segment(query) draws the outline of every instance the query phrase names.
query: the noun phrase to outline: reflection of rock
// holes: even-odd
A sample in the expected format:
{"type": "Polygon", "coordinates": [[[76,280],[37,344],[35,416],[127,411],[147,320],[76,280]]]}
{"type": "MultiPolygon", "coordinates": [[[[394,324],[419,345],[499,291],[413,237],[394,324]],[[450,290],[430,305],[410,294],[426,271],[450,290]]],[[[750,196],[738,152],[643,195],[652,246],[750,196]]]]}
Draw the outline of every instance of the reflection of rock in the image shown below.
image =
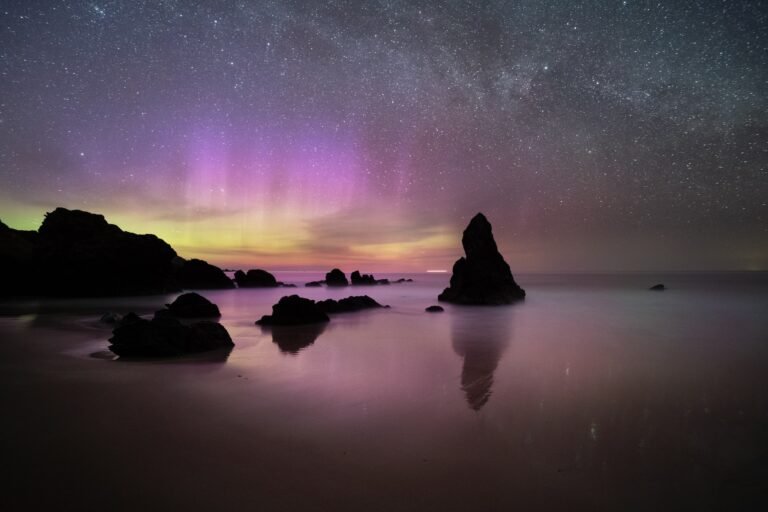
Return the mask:
{"type": "Polygon", "coordinates": [[[230,348],[234,345],[228,333],[224,327],[216,322],[204,321],[196,322],[190,325],[186,325],[166,314],[156,316],[152,320],[138,319],[121,325],[113,331],[113,336],[109,339],[110,343],[109,349],[119,356],[134,357],[169,357],[224,348],[230,348]]]}
{"type": "Polygon", "coordinates": [[[273,311],[272,315],[264,315],[261,319],[256,321],[256,324],[263,325],[297,325],[317,323],[324,323],[330,320],[326,313],[322,310],[314,300],[303,298],[297,295],[292,295],[283,297],[272,307],[273,311]]]}
{"type": "Polygon", "coordinates": [[[329,286],[347,286],[349,283],[344,273],[338,268],[335,268],[326,274],[325,279],[325,283],[329,286]]]}
{"type": "Polygon", "coordinates": [[[204,297],[194,292],[190,292],[181,295],[174,300],[173,303],[166,305],[168,312],[173,316],[180,318],[193,318],[220,317],[221,315],[218,307],[214,304],[204,297]]]}
{"type": "Polygon", "coordinates": [[[649,288],[649,290],[654,291],[662,291],[666,290],[666,286],[663,284],[657,284],[649,288]]]}
{"type": "Polygon", "coordinates": [[[471,310],[463,310],[452,316],[452,340],[454,351],[463,358],[461,381],[461,388],[465,394],[469,407],[479,411],[488,401],[492,393],[494,372],[510,339],[510,328],[511,310],[507,308],[479,308],[471,310]]]}
{"type": "Polygon", "coordinates": [[[240,288],[250,287],[278,287],[282,283],[278,283],[273,274],[261,269],[251,269],[246,272],[239,270],[235,273],[235,280],[240,288]]]}
{"type": "Polygon", "coordinates": [[[455,262],[449,286],[438,296],[438,300],[459,304],[475,304],[488,305],[507,304],[525,298],[525,291],[517,285],[511,273],[509,266],[499,252],[492,233],[491,225],[482,213],[478,213],[471,221],[463,233],[462,244],[466,255],[455,262]]]}
{"type": "Polygon", "coordinates": [[[174,266],[177,268],[175,275],[178,285],[184,289],[230,289],[235,287],[233,282],[221,269],[202,260],[198,259],[185,260],[181,258],[177,258],[174,262],[174,266]]]}
{"type": "Polygon", "coordinates": [[[313,344],[324,331],[326,327],[326,323],[316,323],[305,325],[294,325],[290,326],[282,325],[262,326],[262,331],[271,333],[272,341],[277,344],[280,350],[285,353],[296,354],[301,350],[313,344]]]}

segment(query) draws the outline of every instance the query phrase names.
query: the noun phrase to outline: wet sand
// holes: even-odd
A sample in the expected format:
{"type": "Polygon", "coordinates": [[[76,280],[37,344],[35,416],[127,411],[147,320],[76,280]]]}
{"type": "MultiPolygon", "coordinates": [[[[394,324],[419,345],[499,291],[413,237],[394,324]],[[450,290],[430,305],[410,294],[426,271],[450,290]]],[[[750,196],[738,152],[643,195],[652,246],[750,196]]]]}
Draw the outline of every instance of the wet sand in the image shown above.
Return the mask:
{"type": "MultiPolygon", "coordinates": [[[[765,503],[768,478],[768,392],[764,384],[768,368],[764,288],[734,288],[728,300],[699,288],[658,296],[626,286],[560,287],[543,280],[527,283],[532,300],[511,308],[449,308],[441,316],[422,313],[439,281],[408,287],[364,290],[394,308],[390,311],[375,311],[335,318],[313,343],[293,353],[281,350],[269,333],[251,324],[281,291],[233,290],[206,294],[222,307],[223,321],[238,345],[231,353],[171,361],[116,361],[104,357],[109,328],[95,321],[105,308],[118,309],[128,304],[83,301],[65,311],[61,303],[46,304],[45,313],[0,317],[0,388],[2,395],[3,480],[1,484],[4,510],[260,509],[265,510],[758,510],[765,503]]],[[[146,298],[129,304],[148,313],[165,298],[146,298]]]]}

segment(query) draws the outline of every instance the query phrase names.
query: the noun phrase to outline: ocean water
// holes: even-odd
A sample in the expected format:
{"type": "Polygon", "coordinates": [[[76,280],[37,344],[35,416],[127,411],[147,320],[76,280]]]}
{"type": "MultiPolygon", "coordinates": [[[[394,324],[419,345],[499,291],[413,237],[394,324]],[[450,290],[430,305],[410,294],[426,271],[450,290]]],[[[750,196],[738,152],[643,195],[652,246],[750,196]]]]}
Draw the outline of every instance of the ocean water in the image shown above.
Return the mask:
{"type": "MultiPolygon", "coordinates": [[[[164,361],[116,361],[106,350],[110,329],[97,321],[104,311],[151,313],[174,296],[17,302],[0,304],[0,388],[3,392],[4,465],[12,470],[0,485],[5,500],[18,510],[44,506],[133,510],[147,508],[301,510],[765,510],[768,479],[768,275],[759,273],[558,275],[516,275],[529,297],[522,303],[499,307],[445,306],[443,314],[424,313],[450,278],[448,274],[414,274],[414,283],[344,288],[250,289],[201,292],[221,308],[222,322],[237,344],[231,352],[164,361]],[[337,315],[326,326],[272,330],[253,325],[281,296],[294,293],[317,300],[365,293],[392,308],[337,315]],[[646,289],[659,281],[669,286],[663,293],[646,289]]],[[[278,273],[278,279],[299,284],[323,277],[309,273],[278,273]]]]}

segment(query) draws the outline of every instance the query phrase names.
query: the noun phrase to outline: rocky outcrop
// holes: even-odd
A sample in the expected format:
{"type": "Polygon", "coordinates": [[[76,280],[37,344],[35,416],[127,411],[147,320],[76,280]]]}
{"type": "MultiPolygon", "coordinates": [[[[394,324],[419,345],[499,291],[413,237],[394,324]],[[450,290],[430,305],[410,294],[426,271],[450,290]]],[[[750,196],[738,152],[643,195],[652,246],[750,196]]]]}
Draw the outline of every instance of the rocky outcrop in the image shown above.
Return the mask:
{"type": "Polygon", "coordinates": [[[499,252],[492,233],[491,225],[482,213],[478,213],[470,222],[463,234],[462,243],[466,256],[459,259],[454,265],[450,285],[438,296],[438,300],[458,304],[495,305],[508,304],[525,298],[525,291],[517,285],[511,273],[509,266],[499,252]]]}
{"type": "Polygon", "coordinates": [[[317,305],[323,312],[331,314],[336,313],[353,312],[365,309],[378,308],[387,308],[390,306],[383,306],[367,295],[365,296],[352,296],[338,300],[328,299],[318,302],[317,305]]]}
{"type": "Polygon", "coordinates": [[[173,260],[177,255],[170,245],[153,235],[139,235],[127,232],[107,222],[103,216],[82,211],[58,208],[46,216],[38,232],[13,230],[0,222],[0,295],[76,296],[97,296],[165,293],[179,289],[173,285],[173,260]]]}
{"type": "Polygon", "coordinates": [[[376,285],[376,280],[373,275],[367,274],[361,274],[357,269],[350,274],[350,280],[352,285],[376,285]]]}
{"type": "Polygon", "coordinates": [[[349,283],[344,273],[340,269],[336,268],[326,274],[325,282],[327,286],[348,286],[349,283]]]}
{"type": "Polygon", "coordinates": [[[305,287],[320,287],[326,282],[324,281],[310,281],[305,284],[305,287]]]}
{"type": "Polygon", "coordinates": [[[426,313],[427,312],[432,313],[443,312],[444,308],[438,305],[432,305],[425,308],[426,313]]]}
{"type": "Polygon", "coordinates": [[[252,269],[245,272],[238,270],[235,274],[235,280],[239,288],[260,288],[277,287],[281,285],[272,274],[262,269],[252,269]]]}
{"type": "Polygon", "coordinates": [[[176,318],[197,318],[220,317],[221,315],[218,306],[214,304],[204,297],[196,293],[185,293],[176,298],[173,303],[166,305],[166,311],[176,318]]]}
{"type": "Polygon", "coordinates": [[[175,274],[176,282],[181,289],[230,289],[235,288],[233,281],[218,267],[210,264],[203,260],[197,259],[185,260],[178,257],[174,264],[176,268],[175,274]]]}
{"type": "Polygon", "coordinates": [[[114,353],[123,357],[169,357],[218,349],[231,348],[234,344],[226,329],[221,325],[215,322],[205,321],[196,322],[190,325],[186,325],[170,315],[159,315],[150,320],[136,318],[129,322],[124,321],[120,326],[113,331],[113,336],[109,339],[110,343],[109,349],[114,353]]]}
{"type": "Polygon", "coordinates": [[[272,315],[265,315],[255,323],[259,325],[298,325],[327,322],[330,320],[328,316],[317,304],[314,300],[303,298],[297,295],[283,296],[272,308],[272,315]]]}

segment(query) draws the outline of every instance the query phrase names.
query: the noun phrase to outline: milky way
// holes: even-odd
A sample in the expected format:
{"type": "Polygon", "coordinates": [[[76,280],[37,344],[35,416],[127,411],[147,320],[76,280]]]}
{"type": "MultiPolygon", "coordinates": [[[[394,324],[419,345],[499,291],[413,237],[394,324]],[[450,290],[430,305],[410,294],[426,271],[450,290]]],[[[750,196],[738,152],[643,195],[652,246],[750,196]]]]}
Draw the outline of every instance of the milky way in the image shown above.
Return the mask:
{"type": "Polygon", "coordinates": [[[186,256],[201,256],[223,265],[260,265],[270,268],[325,268],[331,263],[368,270],[391,269],[414,270],[449,266],[459,252],[459,231],[478,210],[487,214],[512,269],[533,271],[695,269],[768,269],[768,7],[762,2],[383,1],[18,1],[2,2],[0,20],[0,219],[14,227],[34,229],[47,211],[58,205],[99,212],[129,230],[158,233],[186,256]]]}

